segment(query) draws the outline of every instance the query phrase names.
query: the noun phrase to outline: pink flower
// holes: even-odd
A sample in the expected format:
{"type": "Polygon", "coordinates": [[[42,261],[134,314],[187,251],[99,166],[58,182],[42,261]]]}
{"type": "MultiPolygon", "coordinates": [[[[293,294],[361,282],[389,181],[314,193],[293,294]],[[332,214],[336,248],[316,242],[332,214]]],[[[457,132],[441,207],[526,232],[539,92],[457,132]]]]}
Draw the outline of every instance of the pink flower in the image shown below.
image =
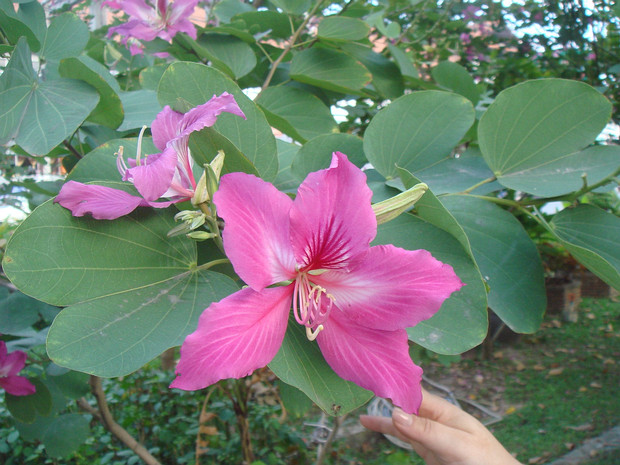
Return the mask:
{"type": "MultiPolygon", "coordinates": [[[[108,38],[117,33],[123,37],[122,42],[125,46],[130,38],[147,41],[151,41],[158,37],[169,42],[179,32],[184,32],[196,40],[196,28],[189,19],[199,0],[176,0],[172,2],[165,0],[157,0],[155,4],[141,0],[122,0],[105,2],[110,6],[129,14],[130,20],[126,23],[110,28],[108,32],[108,38]]],[[[142,53],[141,47],[133,43],[131,50],[132,54],[142,53]]]]}
{"type": "Polygon", "coordinates": [[[25,377],[17,375],[24,367],[27,356],[25,352],[21,351],[14,351],[8,355],[5,341],[0,341],[0,386],[7,392],[15,396],[24,396],[34,394],[36,390],[35,386],[25,377]]]}
{"type": "Polygon", "coordinates": [[[120,153],[117,159],[117,165],[123,180],[132,182],[142,197],[135,196],[124,191],[108,187],[69,181],[62,188],[54,201],[72,211],[73,216],[82,216],[89,212],[95,219],[116,219],[129,213],[140,206],[164,208],[174,203],[188,200],[193,196],[196,183],[192,169],[192,160],[189,152],[188,141],[191,133],[213,125],[220,113],[227,112],[246,118],[232,95],[225,92],[218,97],[215,96],[207,102],[192,109],[184,114],[177,112],[167,106],[158,114],[151,127],[154,145],[163,152],[141,158],[139,153],[135,160],[129,159],[127,164],[120,153]],[[157,202],[162,197],[170,199],[169,201],[157,202]]]}
{"type": "Polygon", "coordinates": [[[226,378],[240,378],[269,363],[278,351],[283,340],[291,306],[297,323],[305,326],[308,339],[316,340],[327,362],[339,376],[372,391],[378,396],[390,398],[407,412],[417,412],[421,399],[420,385],[422,370],[409,359],[407,328],[431,317],[448,297],[463,285],[451,267],[436,260],[425,250],[408,251],[391,245],[369,247],[376,234],[377,224],[371,205],[371,192],[366,183],[366,176],[341,153],[335,152],[330,168],[309,174],[300,187],[294,201],[267,182],[247,174],[233,173],[223,176],[214,200],[219,214],[225,221],[223,234],[224,248],[236,272],[249,286],[206,308],[200,318],[197,330],[187,337],[181,348],[181,357],[172,387],[188,390],[200,389],[226,378]]]}

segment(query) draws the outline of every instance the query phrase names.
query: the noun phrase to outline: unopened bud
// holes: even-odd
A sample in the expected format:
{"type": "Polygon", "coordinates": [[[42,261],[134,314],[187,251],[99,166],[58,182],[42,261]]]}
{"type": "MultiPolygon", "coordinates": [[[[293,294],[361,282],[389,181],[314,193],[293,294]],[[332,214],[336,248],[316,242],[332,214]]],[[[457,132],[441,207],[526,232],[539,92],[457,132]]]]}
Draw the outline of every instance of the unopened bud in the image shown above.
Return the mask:
{"type": "Polygon", "coordinates": [[[188,237],[195,240],[201,241],[211,239],[217,236],[215,234],[204,231],[193,231],[189,233],[188,232],[187,237],[188,237]]]}
{"type": "Polygon", "coordinates": [[[428,189],[427,183],[419,183],[407,190],[391,198],[372,205],[372,207],[377,219],[377,224],[385,223],[397,217],[401,214],[411,209],[413,206],[422,196],[428,189]]]}
{"type": "Polygon", "coordinates": [[[207,202],[210,198],[210,196],[207,187],[207,176],[205,171],[202,175],[196,186],[195,190],[194,195],[191,200],[192,205],[198,205],[207,202]]]}
{"type": "Polygon", "coordinates": [[[209,164],[205,166],[205,171],[207,179],[206,184],[207,190],[210,197],[211,198],[217,190],[219,186],[219,181],[225,158],[225,153],[221,150],[219,150],[217,155],[214,158],[209,164]]]}

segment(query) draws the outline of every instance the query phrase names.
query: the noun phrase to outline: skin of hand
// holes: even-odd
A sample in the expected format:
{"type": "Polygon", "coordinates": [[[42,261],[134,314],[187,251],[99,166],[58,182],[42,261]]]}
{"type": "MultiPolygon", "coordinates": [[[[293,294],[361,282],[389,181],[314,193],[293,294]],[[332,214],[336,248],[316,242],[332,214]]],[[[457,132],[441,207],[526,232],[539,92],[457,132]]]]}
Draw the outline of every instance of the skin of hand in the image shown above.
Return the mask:
{"type": "Polygon", "coordinates": [[[372,430],[397,437],[411,444],[416,452],[424,459],[427,465],[521,465],[479,421],[456,406],[439,397],[423,391],[423,399],[418,416],[407,414],[397,407],[393,412],[392,419],[384,417],[363,415],[359,417],[363,426],[372,430]]]}

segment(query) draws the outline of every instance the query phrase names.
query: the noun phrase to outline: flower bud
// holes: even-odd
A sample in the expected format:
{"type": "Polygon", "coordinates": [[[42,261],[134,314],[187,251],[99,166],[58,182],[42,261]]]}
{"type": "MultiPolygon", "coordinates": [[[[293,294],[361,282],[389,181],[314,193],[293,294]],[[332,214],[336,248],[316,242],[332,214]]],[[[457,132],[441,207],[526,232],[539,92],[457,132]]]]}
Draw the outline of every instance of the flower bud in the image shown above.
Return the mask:
{"type": "Polygon", "coordinates": [[[217,154],[214,158],[209,164],[205,166],[205,171],[207,178],[206,186],[207,188],[209,197],[212,198],[213,195],[217,190],[219,186],[219,181],[225,158],[225,153],[220,149],[217,154]]]}
{"type": "Polygon", "coordinates": [[[195,188],[194,195],[191,200],[192,205],[196,206],[200,204],[205,203],[210,199],[210,196],[207,187],[207,176],[206,171],[202,175],[200,179],[197,183],[195,188]]]}
{"type": "Polygon", "coordinates": [[[215,234],[204,231],[193,231],[189,233],[188,232],[187,237],[188,237],[195,240],[201,241],[205,240],[212,239],[217,236],[215,234]]]}
{"type": "Polygon", "coordinates": [[[397,217],[401,214],[411,209],[416,202],[421,198],[428,188],[427,184],[423,183],[419,183],[407,190],[391,198],[372,205],[372,207],[377,219],[377,224],[385,223],[397,217]]]}

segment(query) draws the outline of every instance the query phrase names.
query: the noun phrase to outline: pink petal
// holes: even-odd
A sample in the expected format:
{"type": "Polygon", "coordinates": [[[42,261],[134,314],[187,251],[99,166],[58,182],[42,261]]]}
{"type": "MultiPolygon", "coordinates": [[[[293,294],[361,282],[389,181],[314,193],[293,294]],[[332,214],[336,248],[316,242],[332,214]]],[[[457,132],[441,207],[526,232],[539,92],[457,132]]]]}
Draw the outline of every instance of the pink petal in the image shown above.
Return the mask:
{"type": "Polygon", "coordinates": [[[27,357],[27,353],[17,350],[19,351],[14,351],[5,356],[0,367],[0,376],[12,376],[17,374],[24,368],[27,357]]]}
{"type": "Polygon", "coordinates": [[[142,198],[135,196],[123,191],[104,186],[90,184],[88,185],[73,181],[68,181],[61,189],[54,202],[58,203],[72,212],[73,216],[80,217],[89,213],[96,219],[115,219],[128,214],[141,205],[149,205],[142,198]]]}
{"type": "Polygon", "coordinates": [[[141,164],[132,168],[128,169],[123,179],[132,181],[135,187],[146,200],[153,201],[159,198],[169,189],[175,172],[177,161],[177,154],[173,147],[168,147],[160,154],[149,155],[141,160],[141,164]]]}
{"type": "Polygon", "coordinates": [[[225,223],[223,234],[224,247],[227,255],[240,278],[254,289],[259,291],[269,285],[294,278],[295,262],[290,243],[289,216],[292,200],[285,194],[279,191],[272,185],[254,176],[243,173],[232,173],[222,176],[219,190],[214,195],[214,202],[217,207],[218,215],[224,219],[225,223]]]}
{"type": "Polygon", "coordinates": [[[299,189],[291,213],[291,239],[297,262],[311,269],[346,269],[349,261],[358,254],[367,250],[370,242],[376,235],[377,222],[370,203],[372,194],[366,183],[366,177],[360,169],[348,161],[346,155],[336,152],[333,156],[330,168],[309,174],[299,189]]]}
{"type": "Polygon", "coordinates": [[[188,19],[192,15],[197,4],[199,0],[176,0],[168,6],[170,10],[169,15],[169,22],[172,24],[176,24],[179,19],[188,19]]]}
{"type": "Polygon", "coordinates": [[[148,21],[155,13],[154,9],[143,0],[122,0],[121,3],[122,9],[124,12],[132,17],[139,19],[143,21],[148,21]]]}
{"type": "Polygon", "coordinates": [[[143,54],[144,50],[144,46],[139,42],[133,40],[129,46],[129,49],[132,56],[143,54]]]}
{"type": "Polygon", "coordinates": [[[201,315],[197,330],[186,338],[181,348],[181,357],[176,370],[178,376],[169,387],[187,390],[201,389],[222,379],[243,377],[268,364],[280,348],[286,329],[292,294],[292,286],[263,289],[260,293],[249,288],[245,288],[210,306],[201,315]]]}
{"type": "Polygon", "coordinates": [[[199,131],[205,127],[209,127],[214,125],[219,115],[223,112],[227,112],[245,118],[245,116],[234,99],[234,96],[224,91],[220,96],[213,96],[210,100],[205,103],[195,107],[183,115],[181,126],[180,136],[186,136],[195,131],[199,131]]]}
{"type": "Polygon", "coordinates": [[[8,393],[17,396],[22,396],[34,394],[36,390],[35,386],[26,378],[22,376],[9,376],[5,378],[0,378],[0,387],[4,388],[8,393]]]}
{"type": "Polygon", "coordinates": [[[409,355],[408,338],[406,330],[388,331],[375,330],[359,326],[343,317],[334,315],[326,322],[324,330],[319,333],[317,341],[326,361],[339,376],[375,393],[379,397],[392,399],[393,403],[409,413],[417,413],[422,398],[420,385],[422,373],[422,369],[413,363],[409,355]]]}
{"type": "Polygon", "coordinates": [[[334,296],[336,306],[359,325],[384,330],[395,330],[413,326],[433,316],[449,296],[463,286],[452,267],[437,260],[426,250],[409,251],[390,245],[371,247],[367,253],[360,255],[351,266],[350,272],[331,271],[312,277],[312,281],[326,288],[328,292],[334,296]]]}
{"type": "Polygon", "coordinates": [[[171,140],[179,136],[181,122],[183,118],[183,114],[172,110],[167,104],[160,113],[159,112],[151,126],[152,138],[153,142],[158,149],[162,151],[165,150],[167,143],[171,140]]]}
{"type": "Polygon", "coordinates": [[[176,22],[168,28],[168,32],[171,37],[173,37],[179,32],[183,32],[195,40],[197,36],[196,28],[194,24],[188,19],[183,19],[176,22]]]}

